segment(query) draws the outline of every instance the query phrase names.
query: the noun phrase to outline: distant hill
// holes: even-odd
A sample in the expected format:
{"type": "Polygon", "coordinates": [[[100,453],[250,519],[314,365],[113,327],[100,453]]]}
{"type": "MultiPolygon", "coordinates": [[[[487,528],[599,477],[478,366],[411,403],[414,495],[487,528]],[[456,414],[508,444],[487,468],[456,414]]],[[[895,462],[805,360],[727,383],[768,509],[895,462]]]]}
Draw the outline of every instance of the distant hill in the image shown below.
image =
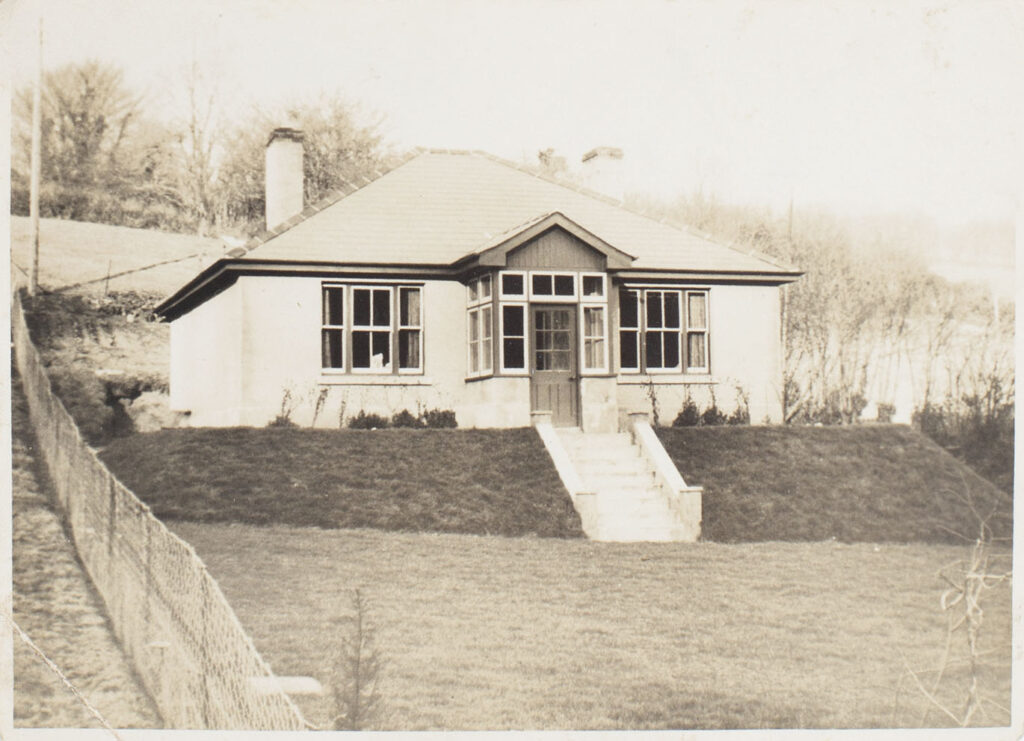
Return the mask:
{"type": "MultiPolygon", "coordinates": [[[[94,281],[82,289],[103,292],[106,275],[134,271],[109,281],[109,290],[125,290],[169,294],[195,276],[201,269],[220,257],[225,250],[219,239],[116,226],[42,218],[40,242],[40,286],[51,289],[94,281]]],[[[12,271],[27,275],[31,257],[31,223],[29,218],[12,215],[11,253],[13,262],[12,271]]]]}

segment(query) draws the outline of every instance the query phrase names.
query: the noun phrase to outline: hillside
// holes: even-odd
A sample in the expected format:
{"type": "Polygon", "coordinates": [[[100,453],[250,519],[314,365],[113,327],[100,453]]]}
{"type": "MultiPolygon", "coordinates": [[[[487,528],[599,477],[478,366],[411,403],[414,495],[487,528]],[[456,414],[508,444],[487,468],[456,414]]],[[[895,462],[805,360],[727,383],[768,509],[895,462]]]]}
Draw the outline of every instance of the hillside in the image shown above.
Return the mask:
{"type": "Polygon", "coordinates": [[[163,519],[344,528],[366,527],[392,531],[465,533],[515,536],[582,537],[580,520],[537,433],[531,429],[490,430],[466,429],[325,430],[271,427],[263,428],[181,429],[139,434],[113,441],[100,455],[112,471],[163,519]]]}
{"type": "Polygon", "coordinates": [[[711,427],[659,429],[658,435],[688,484],[704,486],[703,538],[721,542],[766,541],[816,541],[834,539],[846,542],[972,542],[979,534],[978,518],[971,510],[992,515],[988,522],[997,536],[1008,537],[1012,534],[1012,498],[978,475],[919,432],[899,424],[821,427],[711,427]]]}
{"type": "MultiPolygon", "coordinates": [[[[217,239],[149,230],[54,219],[41,219],[40,250],[40,285],[47,290],[92,281],[86,288],[91,292],[104,292],[108,267],[111,275],[128,271],[135,271],[123,276],[112,278],[106,288],[112,291],[127,290],[168,295],[196,275],[200,269],[220,257],[223,251],[222,243],[217,239]]],[[[11,215],[11,245],[12,271],[27,275],[31,257],[31,223],[28,218],[11,215]]]]}

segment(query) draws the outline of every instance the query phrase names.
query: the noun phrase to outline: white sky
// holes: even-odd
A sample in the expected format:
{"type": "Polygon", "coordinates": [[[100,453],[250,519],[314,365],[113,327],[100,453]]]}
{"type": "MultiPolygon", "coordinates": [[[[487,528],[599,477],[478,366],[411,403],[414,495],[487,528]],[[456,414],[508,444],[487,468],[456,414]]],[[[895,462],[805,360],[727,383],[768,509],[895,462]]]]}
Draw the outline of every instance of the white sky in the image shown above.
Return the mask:
{"type": "MultiPolygon", "coordinates": [[[[1024,121],[1024,4],[1011,0],[956,2],[766,2],[551,0],[454,1],[274,0],[42,0],[46,34],[46,65],[96,58],[122,65],[130,82],[147,89],[153,104],[180,95],[182,72],[194,55],[223,92],[225,106],[310,98],[322,90],[339,94],[385,116],[384,134],[397,149],[415,145],[483,149],[518,161],[550,146],[573,161],[600,143],[624,148],[628,188],[667,197],[701,186],[723,199],[785,207],[792,194],[797,206],[821,204],[839,212],[917,211],[951,224],[975,218],[1014,218],[1024,164],[1021,125],[1024,121]]],[[[35,1],[0,4],[13,83],[31,80],[35,1]]]]}

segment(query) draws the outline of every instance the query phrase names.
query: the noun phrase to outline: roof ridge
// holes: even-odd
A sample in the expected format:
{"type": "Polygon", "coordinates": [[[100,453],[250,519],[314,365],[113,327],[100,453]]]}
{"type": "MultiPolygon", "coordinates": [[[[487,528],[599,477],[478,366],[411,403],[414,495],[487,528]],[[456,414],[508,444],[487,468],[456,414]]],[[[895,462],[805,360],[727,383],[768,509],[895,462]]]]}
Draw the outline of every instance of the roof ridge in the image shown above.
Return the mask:
{"type": "Polygon", "coordinates": [[[733,239],[728,243],[706,232],[701,231],[688,224],[667,216],[657,218],[627,204],[622,199],[615,199],[586,187],[568,181],[529,165],[515,162],[482,150],[458,151],[449,150],[435,153],[444,154],[467,154],[480,156],[519,171],[619,208],[634,215],[690,234],[718,246],[757,258],[784,270],[796,270],[793,266],[753,249],[743,249],[733,239]]]}
{"type": "Polygon", "coordinates": [[[366,187],[391,172],[428,151],[421,147],[415,147],[407,153],[399,156],[393,164],[370,171],[371,178],[360,174],[355,176],[360,182],[354,183],[341,179],[342,185],[324,195],[318,200],[287,220],[252,237],[241,247],[231,250],[227,254],[232,257],[241,257],[297,225],[359,190],[366,187]]]}

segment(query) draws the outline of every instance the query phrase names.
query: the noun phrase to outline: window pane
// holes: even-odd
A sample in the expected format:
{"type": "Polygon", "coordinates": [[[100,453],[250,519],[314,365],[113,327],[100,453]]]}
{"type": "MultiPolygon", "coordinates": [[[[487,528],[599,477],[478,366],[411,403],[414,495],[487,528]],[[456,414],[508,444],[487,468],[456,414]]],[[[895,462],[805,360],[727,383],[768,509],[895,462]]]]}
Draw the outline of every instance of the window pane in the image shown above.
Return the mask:
{"type": "Polygon", "coordinates": [[[418,369],[421,367],[420,358],[420,330],[400,330],[399,335],[399,367],[403,369],[418,369]]]}
{"type": "Polygon", "coordinates": [[[323,292],[323,324],[328,325],[343,325],[343,288],[339,287],[324,287],[323,292]]]}
{"type": "Polygon", "coordinates": [[[620,331],[620,367],[626,369],[636,369],[639,367],[638,360],[638,332],[635,330],[620,331]]]}
{"type": "Polygon", "coordinates": [[[469,346],[469,369],[470,373],[474,373],[478,372],[480,368],[479,361],[479,345],[472,341],[469,346]]]}
{"type": "Polygon", "coordinates": [[[646,311],[647,327],[654,328],[660,328],[663,326],[662,321],[662,294],[659,292],[652,291],[646,293],[646,311]]]}
{"type": "Polygon", "coordinates": [[[681,327],[680,321],[679,298],[679,294],[675,292],[666,292],[663,294],[664,300],[664,327],[677,329],[681,327]]]}
{"type": "Polygon", "coordinates": [[[488,341],[492,336],[492,310],[490,306],[482,308],[480,312],[480,336],[488,341]]]}
{"type": "Polygon", "coordinates": [[[390,292],[387,290],[374,289],[373,294],[373,326],[390,326],[391,322],[390,315],[390,292]]]}
{"type": "Polygon", "coordinates": [[[471,344],[477,341],[479,337],[479,328],[478,311],[474,310],[469,313],[469,337],[471,344]]]}
{"type": "Polygon", "coordinates": [[[646,364],[647,368],[663,368],[661,332],[653,331],[655,332],[647,332],[645,336],[646,364]]]}
{"type": "Polygon", "coordinates": [[[327,329],[322,331],[322,367],[327,368],[343,368],[343,357],[342,353],[343,343],[343,330],[337,329],[327,329]]]}
{"type": "Polygon", "coordinates": [[[603,337],[604,333],[604,312],[603,308],[584,307],[584,333],[585,337],[603,337]]]}
{"type": "Polygon", "coordinates": [[[575,277],[571,275],[558,275],[554,277],[554,291],[555,295],[564,296],[573,296],[575,292],[575,277]]]}
{"type": "Polygon", "coordinates": [[[370,333],[366,331],[354,331],[352,334],[352,364],[353,368],[370,368],[370,333]]]}
{"type": "Polygon", "coordinates": [[[552,284],[552,275],[534,275],[532,278],[532,292],[537,295],[552,295],[553,291],[552,284]]]}
{"type": "Polygon", "coordinates": [[[679,365],[679,334],[675,332],[667,332],[663,334],[664,348],[664,368],[677,368],[679,365]]]}
{"type": "Polygon", "coordinates": [[[636,293],[632,291],[620,291],[620,326],[623,328],[638,328],[638,297],[636,293]]]}
{"type": "Polygon", "coordinates": [[[502,293],[506,295],[522,295],[524,292],[524,280],[522,275],[516,274],[507,275],[502,275],[502,293]]]}
{"type": "Polygon", "coordinates": [[[585,363],[585,367],[589,369],[600,369],[604,367],[604,338],[596,338],[594,339],[586,339],[584,345],[585,363]]]}
{"type": "Polygon", "coordinates": [[[688,301],[688,328],[703,329],[707,327],[706,310],[706,294],[702,293],[690,293],[687,295],[688,301]]]}
{"type": "Polygon", "coordinates": [[[489,371],[492,369],[492,351],[493,353],[492,341],[489,336],[480,343],[480,370],[489,371]]]}
{"type": "Polygon", "coordinates": [[[583,296],[604,296],[603,284],[604,282],[601,276],[583,276],[582,280],[583,296]]]}
{"type": "Polygon", "coordinates": [[[375,369],[386,369],[390,367],[390,344],[391,336],[390,332],[372,332],[372,348],[371,367],[375,369]]]}
{"type": "Polygon", "coordinates": [[[489,298],[491,295],[491,276],[485,276],[480,279],[480,298],[489,298]]]}
{"type": "Polygon", "coordinates": [[[503,322],[503,332],[505,336],[524,336],[524,327],[523,306],[504,306],[502,314],[503,322]]]}
{"type": "Polygon", "coordinates": [[[567,350],[556,350],[551,352],[551,355],[549,369],[554,370],[571,370],[571,353],[567,350]]]}
{"type": "Polygon", "coordinates": [[[416,288],[400,288],[400,322],[401,326],[411,326],[416,327],[420,326],[420,289],[416,288]]]}
{"type": "Polygon", "coordinates": [[[706,335],[703,333],[690,333],[688,336],[688,360],[687,364],[689,368],[707,368],[706,347],[706,335]]]}
{"type": "Polygon", "coordinates": [[[469,302],[475,302],[478,298],[478,281],[474,280],[468,284],[469,298],[469,302]]]}
{"type": "Polygon", "coordinates": [[[503,344],[504,362],[504,367],[518,369],[524,368],[524,338],[509,338],[505,337],[503,344]]]}
{"type": "Polygon", "coordinates": [[[370,325],[370,291],[366,289],[353,289],[353,321],[355,325],[366,326],[370,325]]]}

